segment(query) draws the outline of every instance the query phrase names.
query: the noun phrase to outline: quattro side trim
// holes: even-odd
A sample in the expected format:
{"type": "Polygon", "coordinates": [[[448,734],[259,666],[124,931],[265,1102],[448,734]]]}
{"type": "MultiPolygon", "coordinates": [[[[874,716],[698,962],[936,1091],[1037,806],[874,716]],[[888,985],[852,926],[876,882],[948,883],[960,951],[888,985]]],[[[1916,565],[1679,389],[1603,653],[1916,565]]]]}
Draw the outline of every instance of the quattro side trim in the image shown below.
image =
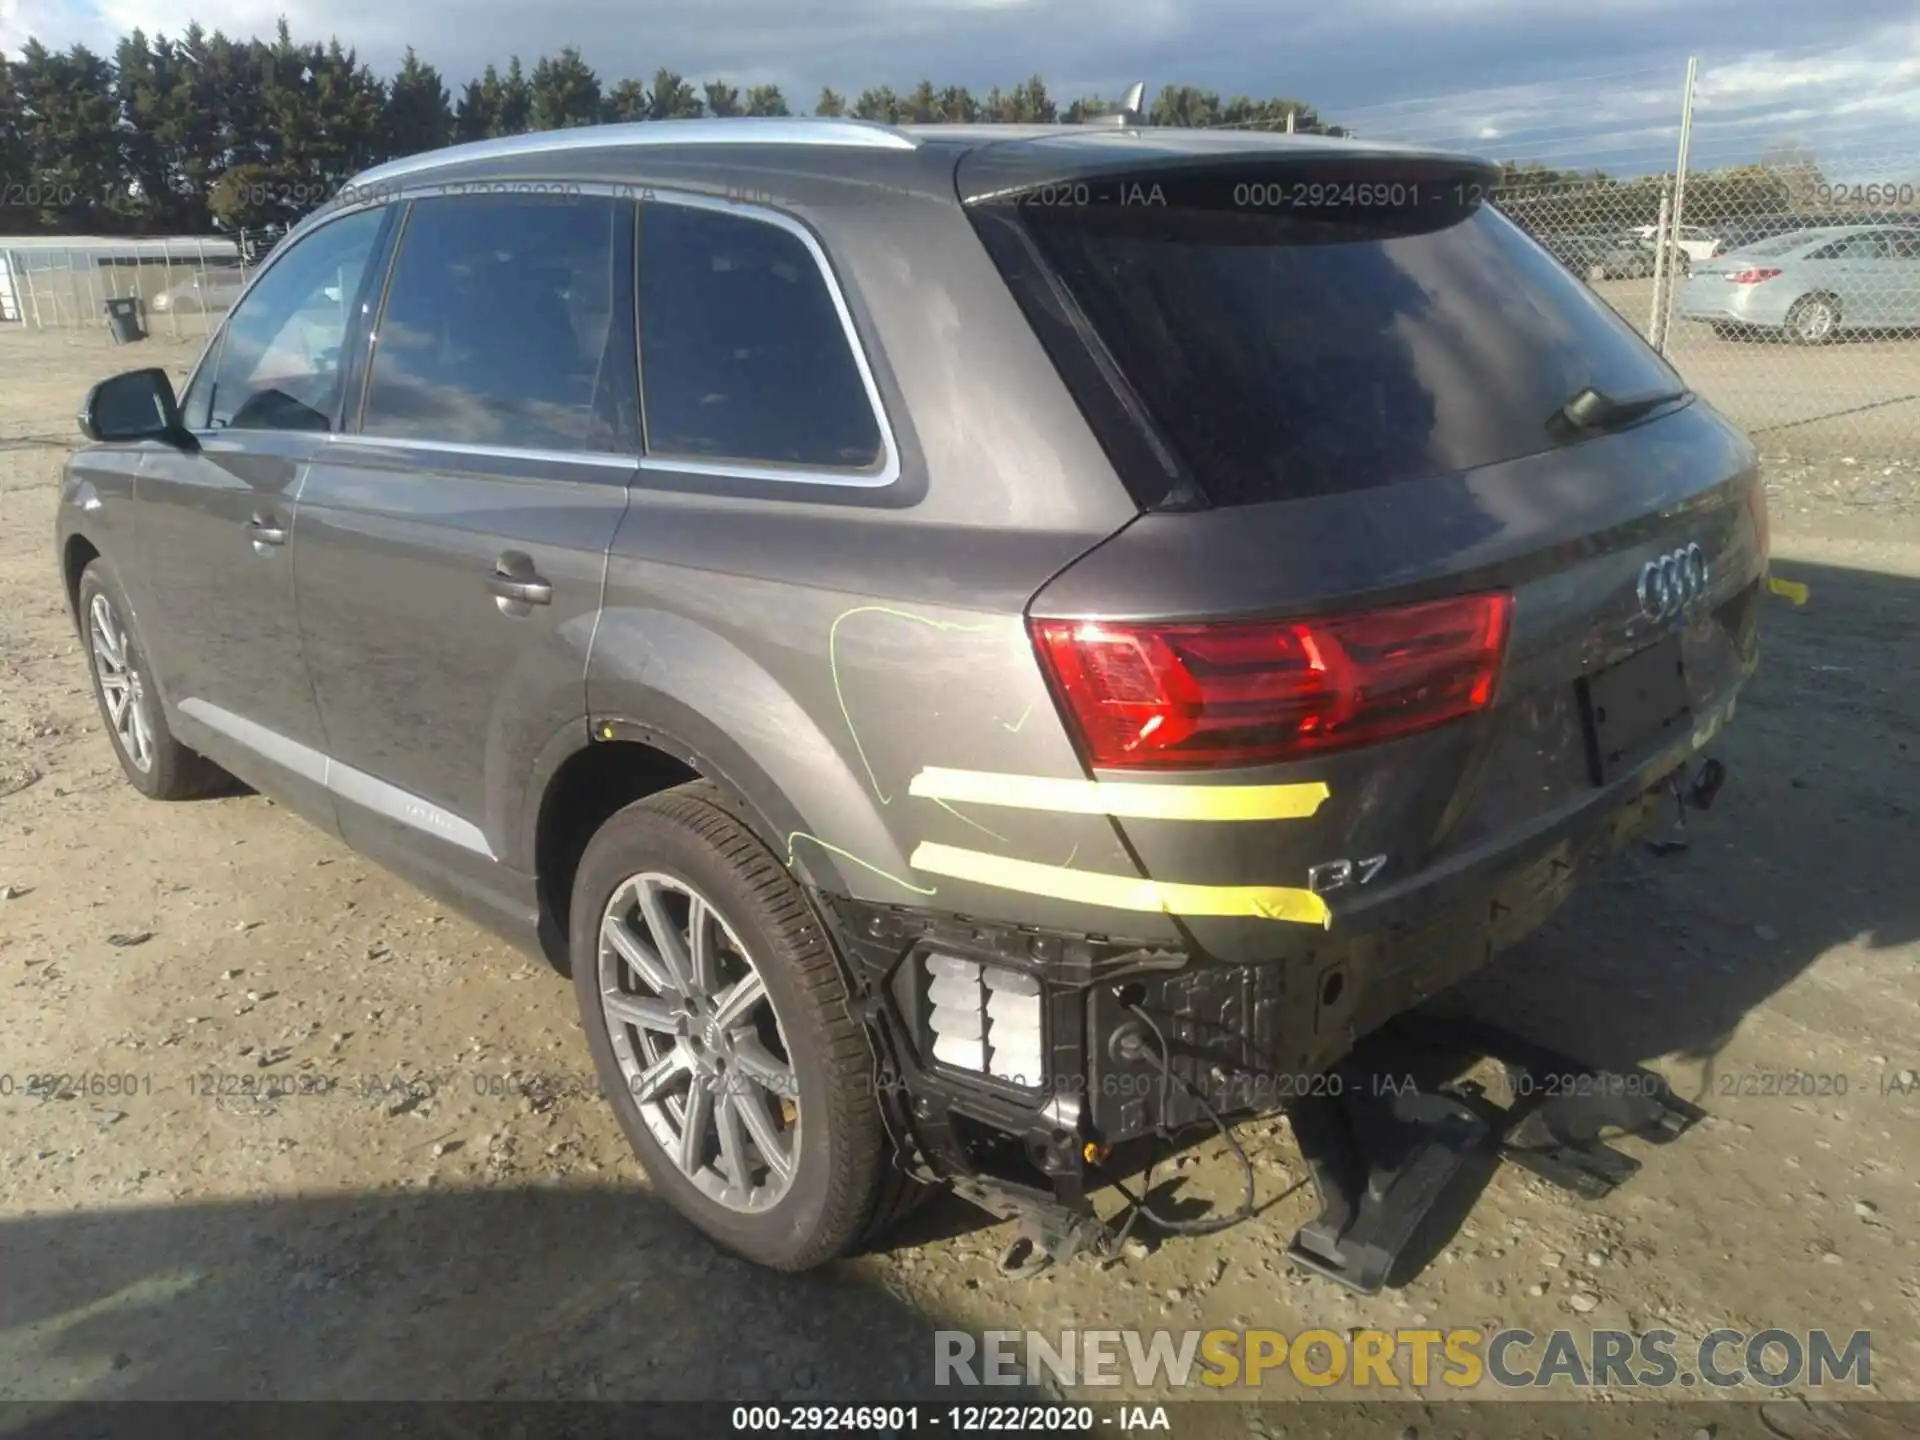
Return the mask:
{"type": "Polygon", "coordinates": [[[1331,927],[1331,914],[1323,899],[1309,890],[1262,886],[1207,886],[1172,883],[1037,864],[924,841],[914,851],[909,863],[916,870],[1013,891],[1111,909],[1168,913],[1173,915],[1254,917],[1331,927]]]}
{"type": "Polygon", "coordinates": [[[1216,821],[1252,821],[1311,817],[1331,794],[1325,782],[1260,785],[1145,784],[1003,774],[928,767],[912,777],[907,793],[924,798],[1057,812],[1175,820],[1216,821]]]}
{"type": "Polygon", "coordinates": [[[178,710],[287,770],[319,785],[335,796],[489,859],[498,859],[480,827],[424,799],[248,719],[194,696],[181,700],[178,710]]]}

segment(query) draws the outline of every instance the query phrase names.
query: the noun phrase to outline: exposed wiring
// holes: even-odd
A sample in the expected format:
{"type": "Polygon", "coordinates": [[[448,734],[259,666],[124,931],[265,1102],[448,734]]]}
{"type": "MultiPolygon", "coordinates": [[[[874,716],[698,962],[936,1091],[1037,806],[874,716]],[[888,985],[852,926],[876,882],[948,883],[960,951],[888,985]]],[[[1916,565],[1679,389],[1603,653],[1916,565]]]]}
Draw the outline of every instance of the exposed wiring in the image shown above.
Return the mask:
{"type": "Polygon", "coordinates": [[[1127,1217],[1111,1242],[1116,1251],[1125,1242],[1138,1218],[1143,1215],[1164,1233],[1195,1237],[1219,1232],[1253,1217],[1256,1212],[1256,1183],[1253,1168],[1241,1144],[1198,1088],[1171,1070],[1164,1034],[1148,1013],[1137,1004],[1126,1007],[1151,1031],[1156,1044],[1149,1049],[1161,1075],[1159,1110],[1154,1135],[1170,1144],[1176,1139],[1165,1123],[1174,1082],[1186,1089],[1233,1152],[1241,1168],[1244,1193],[1240,1207],[1229,1214],[1182,1220],[1164,1217],[1150,1207],[1146,1198],[1151,1194],[1153,1164],[1151,1160],[1142,1176],[1141,1192],[1137,1197],[1117,1178],[1112,1183],[1129,1205],[1127,1217]]]}

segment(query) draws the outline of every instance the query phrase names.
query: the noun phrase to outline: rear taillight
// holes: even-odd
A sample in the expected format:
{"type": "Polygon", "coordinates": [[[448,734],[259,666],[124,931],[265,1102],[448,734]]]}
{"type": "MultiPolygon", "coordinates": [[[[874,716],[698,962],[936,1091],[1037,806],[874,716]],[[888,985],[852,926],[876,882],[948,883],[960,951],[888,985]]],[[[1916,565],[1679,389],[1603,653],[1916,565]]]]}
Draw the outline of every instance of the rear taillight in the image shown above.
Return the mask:
{"type": "Polygon", "coordinates": [[[1064,620],[1033,620],[1035,647],[1092,766],[1103,768],[1211,768],[1268,763],[1393,739],[1484,709],[1492,702],[1505,650],[1512,598],[1501,592],[1326,617],[1280,622],[1163,625],[1064,620]]]}
{"type": "Polygon", "coordinates": [[[1758,284],[1778,276],[1783,272],[1778,268],[1757,267],[1739,270],[1731,273],[1726,277],[1729,283],[1738,284],[1758,284]]]}

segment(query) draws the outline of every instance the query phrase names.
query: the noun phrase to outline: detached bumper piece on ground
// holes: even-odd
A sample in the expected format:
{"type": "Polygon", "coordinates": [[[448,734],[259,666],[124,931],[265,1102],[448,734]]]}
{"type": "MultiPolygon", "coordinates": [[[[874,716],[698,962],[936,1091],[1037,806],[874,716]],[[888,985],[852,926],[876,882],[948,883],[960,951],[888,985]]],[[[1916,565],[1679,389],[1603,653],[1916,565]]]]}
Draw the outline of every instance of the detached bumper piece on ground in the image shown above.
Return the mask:
{"type": "Polygon", "coordinates": [[[1309,1098],[1290,1111],[1294,1132],[1325,1206],[1320,1216],[1299,1230],[1287,1254],[1292,1263],[1367,1295],[1412,1277],[1447,1239],[1497,1162],[1505,1158],[1584,1199],[1602,1198],[1638,1171],[1639,1162],[1605,1143],[1605,1137],[1632,1134],[1663,1145],[1685,1133],[1704,1112],[1672,1095],[1661,1078],[1640,1068],[1621,1073],[1599,1069],[1501,1031],[1463,1023],[1417,1019],[1397,1023],[1366,1043],[1338,1068],[1341,1094],[1309,1098]],[[1436,1051],[1456,1060],[1463,1050],[1502,1062],[1513,1105],[1498,1107],[1471,1081],[1452,1089],[1421,1089],[1421,1062],[1436,1051]]]}

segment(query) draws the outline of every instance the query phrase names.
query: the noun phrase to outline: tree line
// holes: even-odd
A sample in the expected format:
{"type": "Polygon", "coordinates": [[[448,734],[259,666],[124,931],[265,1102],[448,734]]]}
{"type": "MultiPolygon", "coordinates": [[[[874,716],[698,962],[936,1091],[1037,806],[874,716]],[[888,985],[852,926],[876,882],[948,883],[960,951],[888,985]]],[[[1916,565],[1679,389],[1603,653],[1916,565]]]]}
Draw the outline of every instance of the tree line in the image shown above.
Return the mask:
{"type": "MultiPolygon", "coordinates": [[[[453,95],[441,72],[409,48],[396,74],[383,78],[341,44],[295,41],[284,19],[272,40],[237,39],[193,25],[173,39],[133,30],[106,56],[79,45],[58,53],[31,39],[17,61],[0,54],[0,233],[203,233],[213,228],[271,228],[292,222],[369,165],[455,142],[606,122],[795,114],[778,85],[735,86],[719,79],[697,84],[669,68],[608,84],[573,46],[526,67],[517,56],[502,70],[492,65],[453,95]]],[[[1079,123],[1116,108],[1096,95],[1058,106],[1039,75],[977,96],[965,86],[935,87],[929,79],[902,93],[882,84],[848,97],[825,87],[810,109],[817,116],[852,116],[889,123],[996,122],[1079,123]]],[[[1168,85],[1155,99],[1146,118],[1152,124],[1269,126],[1311,133],[1345,134],[1298,99],[1231,97],[1189,86],[1168,85]]]]}

